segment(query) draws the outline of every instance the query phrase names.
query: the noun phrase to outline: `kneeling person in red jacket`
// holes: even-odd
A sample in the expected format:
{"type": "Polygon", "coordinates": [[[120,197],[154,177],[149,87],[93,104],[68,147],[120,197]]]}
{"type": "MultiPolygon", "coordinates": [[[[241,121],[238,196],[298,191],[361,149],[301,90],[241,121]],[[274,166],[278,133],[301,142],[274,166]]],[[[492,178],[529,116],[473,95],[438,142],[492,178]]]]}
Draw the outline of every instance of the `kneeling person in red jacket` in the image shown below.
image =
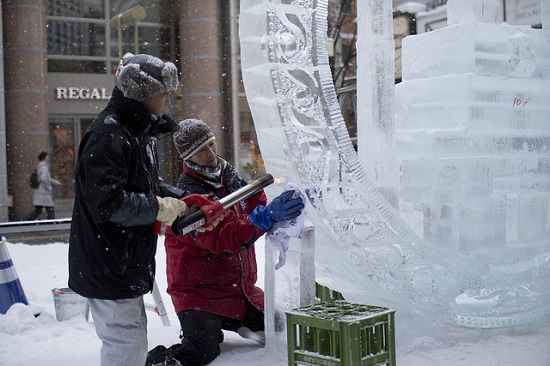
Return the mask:
{"type": "MultiPolygon", "coordinates": [[[[168,291],[181,324],[182,341],[169,348],[158,346],[149,352],[148,365],[172,365],[178,361],[183,365],[206,365],[220,354],[219,343],[223,341],[222,329],[237,332],[242,335],[256,335],[261,343],[264,326],[264,292],[255,285],[257,278],[257,267],[254,243],[278,221],[289,220],[299,215],[305,206],[300,198],[292,198],[292,191],[282,193],[266,206],[266,197],[263,190],[224,211],[223,219],[216,227],[176,237],[168,227],[165,234],[165,245],[167,256],[167,269],[168,291]]],[[[206,123],[196,118],[179,122],[179,129],[174,135],[174,141],[183,164],[183,173],[179,178],[177,186],[190,194],[207,194],[222,198],[247,184],[234,167],[217,154],[217,147],[214,135],[206,123]]]]}

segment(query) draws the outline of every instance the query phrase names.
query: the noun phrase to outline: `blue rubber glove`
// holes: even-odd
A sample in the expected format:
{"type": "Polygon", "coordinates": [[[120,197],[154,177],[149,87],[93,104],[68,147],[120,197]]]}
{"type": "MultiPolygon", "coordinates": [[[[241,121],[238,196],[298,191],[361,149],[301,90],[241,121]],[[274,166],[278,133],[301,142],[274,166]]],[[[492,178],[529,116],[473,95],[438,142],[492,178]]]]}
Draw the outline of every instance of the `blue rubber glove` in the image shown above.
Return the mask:
{"type": "Polygon", "coordinates": [[[301,197],[296,198],[292,198],[294,191],[290,190],[284,192],[275,198],[271,203],[266,206],[257,206],[249,216],[249,218],[253,225],[266,233],[276,222],[289,220],[298,216],[304,207],[303,201],[301,197]]]}

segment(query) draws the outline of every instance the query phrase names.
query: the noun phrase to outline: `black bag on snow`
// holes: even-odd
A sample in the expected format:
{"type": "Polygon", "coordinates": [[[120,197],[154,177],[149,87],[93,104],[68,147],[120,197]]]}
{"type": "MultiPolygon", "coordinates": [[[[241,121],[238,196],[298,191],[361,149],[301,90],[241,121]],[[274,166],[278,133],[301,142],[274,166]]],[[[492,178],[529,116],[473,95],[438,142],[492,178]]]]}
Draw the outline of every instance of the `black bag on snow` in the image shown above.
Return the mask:
{"type": "Polygon", "coordinates": [[[39,187],[39,183],[37,174],[37,170],[36,169],[31,173],[30,178],[30,187],[34,189],[38,188],[39,187]]]}

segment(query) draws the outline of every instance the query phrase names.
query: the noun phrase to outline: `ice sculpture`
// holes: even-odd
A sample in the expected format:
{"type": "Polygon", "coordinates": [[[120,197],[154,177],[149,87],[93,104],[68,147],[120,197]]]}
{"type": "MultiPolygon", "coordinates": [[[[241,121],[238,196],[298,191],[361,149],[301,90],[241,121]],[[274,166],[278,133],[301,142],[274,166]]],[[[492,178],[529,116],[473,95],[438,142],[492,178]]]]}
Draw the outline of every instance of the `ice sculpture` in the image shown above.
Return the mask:
{"type": "Polygon", "coordinates": [[[465,14],[480,0],[461,0],[458,9],[449,0],[450,19],[457,19],[456,24],[434,32],[407,38],[403,44],[404,80],[396,90],[396,159],[401,171],[398,207],[390,205],[362,167],[353,148],[339,109],[330,73],[326,44],[327,26],[327,0],[241,0],[240,33],[243,79],[266,168],[270,173],[299,183],[308,193],[307,216],[315,223],[317,280],[343,293],[346,299],[368,304],[385,305],[447,324],[478,328],[497,328],[537,322],[550,315],[550,226],[549,222],[550,178],[550,125],[545,116],[550,116],[549,93],[550,32],[487,22],[493,0],[484,0],[486,14],[464,24],[465,14]]]}
{"type": "Polygon", "coordinates": [[[357,125],[357,133],[360,140],[358,147],[358,157],[365,172],[392,205],[396,206],[398,179],[397,166],[395,157],[394,97],[395,42],[393,38],[392,1],[381,0],[357,1],[357,19],[358,27],[357,52],[359,56],[356,61],[360,66],[361,71],[357,79],[357,113],[361,120],[357,125]]]}

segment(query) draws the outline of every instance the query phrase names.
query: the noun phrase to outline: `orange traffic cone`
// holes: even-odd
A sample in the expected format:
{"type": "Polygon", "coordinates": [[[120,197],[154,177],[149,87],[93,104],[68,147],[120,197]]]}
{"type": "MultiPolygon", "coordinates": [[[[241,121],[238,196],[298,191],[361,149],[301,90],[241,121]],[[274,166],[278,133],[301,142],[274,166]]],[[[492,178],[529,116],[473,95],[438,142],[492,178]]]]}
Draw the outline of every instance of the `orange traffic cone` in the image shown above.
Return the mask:
{"type": "Polygon", "coordinates": [[[28,305],[28,303],[14,266],[7,248],[5,238],[2,237],[0,244],[0,313],[5,314],[12,305],[19,302],[28,305]]]}

